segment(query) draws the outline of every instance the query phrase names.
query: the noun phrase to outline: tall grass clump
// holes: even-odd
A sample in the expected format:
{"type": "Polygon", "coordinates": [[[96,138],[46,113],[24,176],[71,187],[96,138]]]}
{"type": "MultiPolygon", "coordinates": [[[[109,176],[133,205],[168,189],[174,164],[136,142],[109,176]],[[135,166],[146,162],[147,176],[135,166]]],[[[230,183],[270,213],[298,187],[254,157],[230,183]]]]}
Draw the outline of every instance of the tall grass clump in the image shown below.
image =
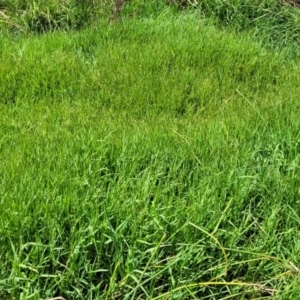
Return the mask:
{"type": "Polygon", "coordinates": [[[299,61],[289,60],[283,52],[266,47],[248,32],[238,33],[212,25],[212,21],[200,19],[198,12],[177,14],[168,9],[154,17],[140,18],[123,18],[121,22],[100,21],[97,25],[73,32],[56,32],[39,35],[0,36],[0,299],[10,300],[17,299],[126,299],[297,299],[299,294],[300,150],[299,61]]]}
{"type": "Polygon", "coordinates": [[[247,1],[235,0],[227,0],[223,1],[213,0],[212,1],[200,0],[193,1],[177,0],[179,1],[173,1],[182,7],[190,7],[199,9],[207,17],[214,18],[217,23],[223,26],[229,26],[239,31],[244,30],[252,30],[255,36],[266,41],[266,42],[276,46],[284,46],[292,43],[296,46],[300,40],[300,4],[296,1],[266,0],[261,1],[245,0],[247,1]]]}
{"type": "Polygon", "coordinates": [[[17,31],[21,30],[26,32],[31,31],[40,33],[49,31],[60,30],[77,29],[87,25],[92,21],[108,13],[111,1],[100,1],[88,0],[80,1],[72,0],[58,1],[54,0],[44,1],[34,0],[26,1],[20,0],[16,1],[6,0],[0,1],[0,25],[13,31],[17,31]]]}

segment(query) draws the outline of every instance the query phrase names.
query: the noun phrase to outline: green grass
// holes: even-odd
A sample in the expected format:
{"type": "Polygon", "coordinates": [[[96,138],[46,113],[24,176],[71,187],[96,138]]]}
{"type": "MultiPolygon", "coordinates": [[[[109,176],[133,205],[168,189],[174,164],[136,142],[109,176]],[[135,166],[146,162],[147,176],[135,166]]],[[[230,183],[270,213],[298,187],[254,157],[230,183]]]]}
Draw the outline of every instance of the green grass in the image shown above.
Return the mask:
{"type": "Polygon", "coordinates": [[[105,20],[78,32],[56,32],[45,35],[1,35],[0,41],[0,298],[5,300],[61,297],[72,299],[297,299],[299,292],[299,198],[300,121],[299,117],[300,63],[288,57],[289,47],[282,51],[268,48],[250,33],[237,33],[213,26],[210,21],[201,19],[197,12],[174,15],[167,9],[155,18],[124,19],[122,23],[107,24],[105,20]]]}
{"type": "Polygon", "coordinates": [[[227,0],[223,1],[217,0],[154,0],[150,1],[146,0],[123,0],[124,3],[118,14],[113,13],[115,5],[117,0],[104,0],[100,1],[88,0],[81,1],[71,0],[66,1],[48,0],[47,2],[40,0],[32,0],[28,1],[22,0],[0,0],[0,32],[20,33],[26,33],[30,32],[41,33],[60,30],[64,31],[81,29],[101,20],[109,21],[113,19],[117,16],[118,21],[128,17],[139,18],[147,18],[159,15],[163,11],[167,8],[174,10],[192,10],[196,9],[202,17],[212,18],[218,26],[234,28],[237,32],[250,30],[256,38],[263,39],[268,43],[277,48],[288,45],[293,55],[299,55],[298,47],[300,39],[300,11],[298,1],[286,0],[227,0]]]}
{"type": "Polygon", "coordinates": [[[65,0],[61,1],[53,0],[48,0],[47,2],[39,0],[12,0],[0,0],[0,28],[4,28],[13,31],[18,31],[25,32],[32,31],[41,33],[44,32],[56,30],[78,29],[90,23],[94,18],[98,18],[108,13],[109,5],[112,1],[108,0],[97,1],[91,0],[78,1],[74,0],[65,0]]]}

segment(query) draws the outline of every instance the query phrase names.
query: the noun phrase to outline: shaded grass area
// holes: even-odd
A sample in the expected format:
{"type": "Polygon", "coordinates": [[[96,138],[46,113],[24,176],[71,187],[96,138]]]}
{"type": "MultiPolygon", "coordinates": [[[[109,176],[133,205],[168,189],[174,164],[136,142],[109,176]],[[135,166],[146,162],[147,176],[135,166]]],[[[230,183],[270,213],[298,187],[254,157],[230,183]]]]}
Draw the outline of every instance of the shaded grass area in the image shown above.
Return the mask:
{"type": "Polygon", "coordinates": [[[206,21],[201,21],[195,13],[175,17],[163,15],[154,20],[128,20],[120,24],[104,24],[75,33],[55,33],[42,36],[30,36],[17,38],[1,37],[0,90],[0,228],[0,294],[3,299],[42,299],[60,296],[69,299],[296,299],[299,293],[299,174],[300,145],[299,122],[299,63],[286,60],[285,53],[268,50],[245,34],[236,34],[217,29],[206,21]]]}
{"type": "Polygon", "coordinates": [[[199,0],[194,6],[204,13],[205,16],[214,18],[218,24],[235,28],[238,31],[249,30],[253,30],[254,35],[260,39],[263,38],[266,42],[270,43],[274,46],[290,45],[293,41],[295,44],[299,42],[299,29],[300,13],[298,1],[284,1],[278,0],[256,1],[248,0],[244,1],[236,0],[221,1],[215,0],[211,1],[199,0]]]}

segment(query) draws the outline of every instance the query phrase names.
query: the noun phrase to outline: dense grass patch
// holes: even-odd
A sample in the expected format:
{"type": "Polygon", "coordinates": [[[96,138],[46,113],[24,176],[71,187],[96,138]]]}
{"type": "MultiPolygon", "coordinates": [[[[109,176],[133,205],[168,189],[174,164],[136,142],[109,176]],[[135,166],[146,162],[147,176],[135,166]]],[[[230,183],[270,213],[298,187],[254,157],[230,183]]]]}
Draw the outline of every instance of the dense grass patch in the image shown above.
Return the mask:
{"type": "Polygon", "coordinates": [[[156,19],[148,19],[141,22],[130,20],[122,26],[101,24],[98,28],[90,29],[69,35],[59,33],[33,38],[21,38],[17,43],[8,38],[2,37],[2,57],[0,85],[1,102],[8,104],[22,103],[25,99],[33,102],[42,101],[72,101],[84,98],[88,101],[100,102],[105,107],[125,111],[128,107],[131,112],[156,115],[161,112],[181,116],[190,111],[209,110],[213,115],[222,103],[231,103],[230,99],[242,99],[236,90],[240,90],[247,95],[258,95],[262,97],[265,93],[278,91],[279,84],[294,84],[293,76],[286,68],[283,57],[272,51],[268,52],[259,45],[254,43],[247,35],[241,35],[238,39],[235,35],[221,31],[201,20],[194,14],[179,18],[175,17],[156,19]],[[239,48],[235,47],[238,40],[239,48]]]}
{"type": "Polygon", "coordinates": [[[274,47],[280,48],[287,45],[291,48],[291,44],[294,44],[293,50],[297,52],[299,57],[299,52],[297,51],[300,38],[300,14],[299,3],[297,6],[297,1],[282,1],[278,0],[256,1],[250,0],[244,1],[238,0],[220,1],[216,0],[210,1],[201,1],[197,1],[197,7],[203,12],[205,16],[214,18],[217,24],[228,27],[233,27],[238,31],[251,30],[254,36],[260,40],[263,40],[274,47]]]}
{"type": "Polygon", "coordinates": [[[43,32],[56,30],[77,29],[88,24],[95,18],[108,13],[109,5],[110,1],[98,1],[88,0],[80,1],[72,0],[58,1],[54,0],[42,1],[31,0],[27,1],[23,0],[14,1],[8,0],[2,0],[0,3],[0,27],[15,31],[25,31],[43,32]]]}
{"type": "Polygon", "coordinates": [[[299,109],[299,63],[287,60],[286,55],[264,47],[247,34],[237,34],[219,29],[200,19],[198,13],[173,17],[168,10],[158,17],[139,20],[131,19],[119,24],[100,23],[92,28],[70,33],[57,32],[41,36],[1,37],[0,90],[0,285],[1,299],[42,299],[56,297],[72,299],[297,299],[299,292],[299,188],[300,128],[299,109]]]}
{"type": "Polygon", "coordinates": [[[169,1],[159,0],[148,1],[142,0],[134,0],[128,1],[120,0],[103,0],[99,1],[89,0],[80,1],[74,0],[66,0],[62,1],[52,0],[45,1],[37,0],[32,0],[28,1],[22,0],[2,0],[0,3],[0,28],[4,31],[28,33],[28,32],[43,33],[52,31],[78,30],[100,20],[109,21],[118,21],[121,12],[128,17],[147,17],[158,14],[167,7],[178,7],[178,3],[174,2],[167,4],[169,1]]]}

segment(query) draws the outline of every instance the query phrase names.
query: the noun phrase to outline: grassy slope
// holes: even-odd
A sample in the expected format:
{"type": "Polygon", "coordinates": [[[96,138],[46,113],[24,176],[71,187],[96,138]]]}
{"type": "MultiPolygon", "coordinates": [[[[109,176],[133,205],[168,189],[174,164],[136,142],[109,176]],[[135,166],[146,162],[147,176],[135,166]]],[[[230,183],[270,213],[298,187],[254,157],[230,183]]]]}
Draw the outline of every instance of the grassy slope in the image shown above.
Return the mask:
{"type": "Polygon", "coordinates": [[[37,299],[58,296],[74,299],[163,299],[163,294],[171,299],[218,299],[232,295],[239,299],[267,297],[274,298],[273,293],[280,299],[295,299],[299,293],[297,269],[293,266],[299,264],[299,155],[300,151],[299,114],[299,63],[285,60],[284,55],[264,48],[245,34],[237,35],[217,29],[192,14],[173,17],[165,14],[157,19],[131,20],[109,26],[105,24],[76,33],[56,33],[37,37],[31,36],[15,40],[1,36],[0,91],[0,288],[1,299],[37,299]],[[219,285],[208,285],[215,280],[219,285]]]}

